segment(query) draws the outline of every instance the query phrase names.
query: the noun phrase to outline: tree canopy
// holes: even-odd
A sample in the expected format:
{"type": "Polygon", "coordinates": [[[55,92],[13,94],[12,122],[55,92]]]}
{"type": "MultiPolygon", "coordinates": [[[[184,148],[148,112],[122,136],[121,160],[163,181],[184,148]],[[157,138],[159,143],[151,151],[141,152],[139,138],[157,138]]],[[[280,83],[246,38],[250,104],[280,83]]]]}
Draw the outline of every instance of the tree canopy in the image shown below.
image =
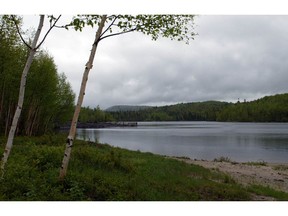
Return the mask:
{"type": "Polygon", "coordinates": [[[221,111],[217,117],[217,121],[226,121],[249,122],[288,122],[288,93],[284,94],[279,94],[272,96],[266,96],[257,100],[249,102],[239,103],[239,102],[227,107],[221,111]]]}
{"type": "MultiPolygon", "coordinates": [[[[27,78],[25,99],[22,110],[22,114],[17,129],[18,134],[27,135],[38,135],[53,130],[53,128],[71,119],[75,96],[70,85],[67,80],[64,74],[59,74],[53,59],[46,51],[40,51],[36,53],[35,58],[32,64],[27,78]]],[[[9,130],[17,104],[21,74],[28,55],[27,47],[21,41],[17,34],[17,30],[12,20],[5,16],[0,16],[0,45],[1,43],[0,55],[0,134],[7,134],[9,130]]],[[[19,22],[21,27],[21,18],[19,22]]]]}
{"type": "MultiPolygon", "coordinates": [[[[131,15],[112,15],[107,17],[105,24],[105,28],[100,37],[99,41],[109,37],[127,33],[135,31],[140,32],[146,35],[151,36],[152,40],[156,40],[160,37],[164,37],[169,38],[172,40],[183,41],[188,44],[190,39],[194,39],[195,35],[198,35],[194,31],[194,15],[131,15]]],[[[81,31],[85,26],[89,26],[93,27],[99,25],[102,15],[79,15],[74,17],[72,22],[64,27],[68,28],[73,26],[76,31],[81,31]]]]}

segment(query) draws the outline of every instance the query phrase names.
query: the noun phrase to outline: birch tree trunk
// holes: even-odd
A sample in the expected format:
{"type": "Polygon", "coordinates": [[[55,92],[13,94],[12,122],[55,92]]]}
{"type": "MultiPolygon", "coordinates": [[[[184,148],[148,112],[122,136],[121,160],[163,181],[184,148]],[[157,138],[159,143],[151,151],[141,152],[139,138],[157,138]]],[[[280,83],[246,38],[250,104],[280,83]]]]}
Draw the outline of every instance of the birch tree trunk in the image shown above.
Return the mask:
{"type": "Polygon", "coordinates": [[[67,136],[66,147],[60,171],[59,179],[62,180],[65,178],[67,172],[68,164],[70,159],[73,142],[75,137],[77,124],[79,115],[84,97],[85,93],[86,85],[88,78],[89,73],[92,67],[93,67],[93,63],[98,44],[100,38],[104,27],[107,16],[103,15],[100,22],[95,38],[90,54],[89,59],[85,66],[85,69],[83,74],[82,81],[78,98],[73,117],[68,137],[67,136]]]}
{"type": "Polygon", "coordinates": [[[30,49],[28,58],[25,65],[24,69],[22,73],[20,87],[19,94],[18,103],[13,119],[11,127],[9,133],[6,145],[1,163],[2,178],[4,175],[5,165],[6,165],[11,149],[12,149],[15,132],[17,127],[19,118],[21,113],[24,100],[25,89],[26,83],[27,75],[31,66],[34,56],[36,52],[36,46],[43,26],[44,20],[45,15],[40,15],[40,19],[38,27],[30,49]]]}

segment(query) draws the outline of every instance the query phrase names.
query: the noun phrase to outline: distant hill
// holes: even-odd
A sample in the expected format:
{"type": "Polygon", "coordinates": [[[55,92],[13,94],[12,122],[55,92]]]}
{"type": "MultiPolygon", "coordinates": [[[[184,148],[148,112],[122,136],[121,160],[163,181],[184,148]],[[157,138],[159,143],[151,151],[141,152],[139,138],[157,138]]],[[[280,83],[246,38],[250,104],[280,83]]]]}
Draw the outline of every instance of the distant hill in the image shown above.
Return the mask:
{"type": "Polygon", "coordinates": [[[134,105],[136,106],[126,105],[117,105],[110,107],[105,110],[107,112],[119,112],[134,111],[138,111],[148,109],[153,107],[149,106],[138,106],[134,105]]]}

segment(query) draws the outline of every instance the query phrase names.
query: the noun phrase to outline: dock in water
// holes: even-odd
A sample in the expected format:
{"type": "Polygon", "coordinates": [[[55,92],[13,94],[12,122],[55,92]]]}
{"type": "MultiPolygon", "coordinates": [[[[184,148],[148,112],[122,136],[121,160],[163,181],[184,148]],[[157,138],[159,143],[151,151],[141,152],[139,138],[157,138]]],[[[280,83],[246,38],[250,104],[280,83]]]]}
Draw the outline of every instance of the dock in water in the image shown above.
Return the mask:
{"type": "Polygon", "coordinates": [[[138,125],[137,122],[108,122],[92,123],[84,123],[78,122],[77,127],[78,128],[100,128],[117,127],[136,127],[138,125]]]}

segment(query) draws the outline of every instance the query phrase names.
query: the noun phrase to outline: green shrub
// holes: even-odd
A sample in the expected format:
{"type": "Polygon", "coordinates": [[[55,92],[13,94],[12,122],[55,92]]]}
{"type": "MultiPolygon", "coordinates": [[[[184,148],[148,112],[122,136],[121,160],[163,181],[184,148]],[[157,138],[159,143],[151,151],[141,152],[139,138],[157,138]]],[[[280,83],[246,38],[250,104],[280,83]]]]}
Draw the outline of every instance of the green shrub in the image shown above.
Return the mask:
{"type": "Polygon", "coordinates": [[[220,156],[222,157],[216,158],[212,161],[217,162],[231,162],[231,159],[228,157],[220,156]]]}

